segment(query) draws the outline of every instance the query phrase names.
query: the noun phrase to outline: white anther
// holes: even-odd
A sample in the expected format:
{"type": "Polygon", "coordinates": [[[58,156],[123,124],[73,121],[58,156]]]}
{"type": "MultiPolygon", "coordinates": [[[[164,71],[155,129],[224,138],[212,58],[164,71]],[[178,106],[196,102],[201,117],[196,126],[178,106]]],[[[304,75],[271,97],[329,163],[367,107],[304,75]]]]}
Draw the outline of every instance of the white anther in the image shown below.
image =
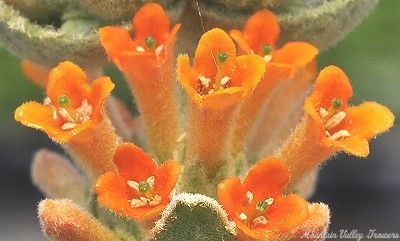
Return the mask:
{"type": "Polygon", "coordinates": [[[93,110],[93,108],[89,103],[87,99],[85,99],[81,102],[81,106],[76,109],[77,115],[77,117],[80,122],[84,122],[90,120],[93,110]]]}
{"type": "Polygon", "coordinates": [[[346,113],[342,111],[339,112],[331,117],[325,124],[325,128],[328,129],[334,128],[335,127],[341,123],[346,116],[346,113]]]}
{"type": "Polygon", "coordinates": [[[211,81],[211,79],[201,75],[199,76],[199,80],[204,87],[208,88],[211,81]]]}
{"type": "Polygon", "coordinates": [[[159,204],[160,203],[161,203],[162,198],[160,198],[162,197],[156,194],[149,202],[149,204],[148,202],[149,206],[155,206],[159,204]]]}
{"type": "Polygon", "coordinates": [[[147,178],[146,181],[149,185],[151,189],[152,188],[154,187],[155,180],[155,177],[153,176],[151,176],[147,178]]]}
{"type": "Polygon", "coordinates": [[[145,197],[141,196],[140,195],[139,199],[144,202],[147,203],[151,200],[145,197]]]}
{"type": "Polygon", "coordinates": [[[156,57],[160,57],[159,56],[163,50],[164,49],[164,45],[160,45],[155,49],[155,53],[156,57]]]}
{"type": "Polygon", "coordinates": [[[225,77],[221,78],[220,83],[222,86],[226,85],[232,78],[227,76],[223,76],[225,77]]]}
{"type": "Polygon", "coordinates": [[[239,219],[243,221],[247,220],[248,218],[246,214],[242,212],[242,213],[239,214],[239,219]]]}
{"type": "Polygon", "coordinates": [[[137,191],[139,191],[139,183],[132,180],[128,180],[127,183],[127,185],[137,191]]]}
{"type": "Polygon", "coordinates": [[[51,103],[51,99],[48,97],[46,97],[43,101],[43,105],[50,105],[51,103]]]}
{"type": "Polygon", "coordinates": [[[320,106],[319,113],[322,118],[326,118],[329,114],[329,113],[325,108],[321,107],[320,106]]]}
{"type": "Polygon", "coordinates": [[[266,63],[270,62],[272,58],[272,55],[265,55],[263,58],[266,63]]]}
{"type": "Polygon", "coordinates": [[[142,207],[147,205],[147,202],[145,202],[139,199],[134,199],[130,200],[130,203],[131,207],[136,208],[142,207]]]}
{"type": "Polygon", "coordinates": [[[136,46],[136,51],[142,53],[146,52],[145,51],[144,47],[140,46],[136,46]]]}
{"type": "Polygon", "coordinates": [[[215,92],[215,90],[214,89],[210,89],[208,92],[208,94],[211,94],[215,92]]]}
{"type": "Polygon", "coordinates": [[[63,119],[67,121],[72,123],[76,121],[73,119],[65,108],[59,108],[58,112],[63,119]]]}
{"type": "Polygon", "coordinates": [[[268,205],[272,205],[274,201],[274,197],[273,199],[272,197],[265,200],[265,201],[268,205]]]}
{"type": "Polygon", "coordinates": [[[349,137],[351,134],[346,130],[340,130],[328,137],[329,140],[337,140],[345,137],[349,137]]]}
{"type": "Polygon", "coordinates": [[[246,196],[248,202],[250,203],[253,199],[254,196],[253,195],[251,191],[247,191],[246,196]]]}
{"type": "Polygon", "coordinates": [[[268,220],[263,216],[259,216],[253,220],[253,224],[256,225],[264,225],[268,223],[268,220]]]}
{"type": "Polygon", "coordinates": [[[76,127],[77,124],[75,123],[68,122],[64,123],[61,127],[61,129],[65,131],[66,130],[70,130],[76,127]]]}

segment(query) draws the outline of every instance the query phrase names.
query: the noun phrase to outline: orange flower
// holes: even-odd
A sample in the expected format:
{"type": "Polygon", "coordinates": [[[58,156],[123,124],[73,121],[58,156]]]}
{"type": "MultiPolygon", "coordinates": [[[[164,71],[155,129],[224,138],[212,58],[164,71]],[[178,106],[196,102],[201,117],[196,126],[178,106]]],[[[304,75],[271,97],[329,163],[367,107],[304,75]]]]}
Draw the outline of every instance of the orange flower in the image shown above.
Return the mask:
{"type": "Polygon", "coordinates": [[[195,53],[193,67],[190,67],[189,55],[182,55],[178,57],[178,67],[177,71],[179,81],[185,89],[190,100],[188,110],[188,137],[187,152],[190,158],[203,163],[210,177],[220,168],[222,163],[227,163],[222,160],[228,160],[226,154],[226,142],[235,112],[240,104],[252,91],[262,77],[265,71],[265,64],[262,58],[256,55],[248,55],[236,56],[236,48],[231,38],[223,30],[215,28],[205,33],[201,38],[195,53]]]}
{"type": "Polygon", "coordinates": [[[112,171],[102,174],[97,180],[95,187],[95,191],[98,196],[98,201],[105,207],[131,218],[143,220],[152,217],[161,212],[170,201],[169,196],[175,185],[178,179],[179,171],[179,163],[169,160],[164,162],[163,166],[157,167],[151,158],[138,147],[130,143],[124,143],[117,148],[113,160],[118,169],[118,173],[112,171]]]}
{"type": "MultiPolygon", "coordinates": [[[[265,145],[264,138],[268,138],[271,134],[270,132],[275,130],[279,132],[279,128],[274,124],[281,122],[280,119],[288,119],[287,116],[294,116],[289,109],[293,103],[300,99],[308,89],[314,79],[316,72],[316,56],[318,52],[317,48],[310,44],[303,42],[290,42],[278,49],[276,44],[280,34],[280,30],[276,16],[271,12],[267,10],[262,10],[257,12],[249,18],[244,27],[243,31],[237,30],[231,30],[230,35],[238,44],[242,52],[249,54],[255,54],[263,57],[266,64],[266,73],[255,89],[252,94],[243,104],[238,115],[237,124],[232,132],[231,149],[233,155],[235,156],[244,151],[248,147],[252,160],[265,145]],[[279,102],[279,106],[272,106],[277,102],[272,100],[268,101],[273,93],[282,93],[279,97],[285,100],[283,102],[279,102]],[[263,116],[262,109],[268,109],[263,116]],[[256,121],[262,125],[255,126],[256,121]],[[257,133],[252,133],[255,129],[257,133]],[[290,87],[290,91],[286,90],[290,87]],[[272,121],[271,117],[275,117],[272,121]]],[[[286,125],[284,128],[289,129],[286,125]]]]}
{"type": "Polygon", "coordinates": [[[47,88],[47,97],[42,104],[35,102],[29,102],[22,105],[15,110],[15,119],[26,126],[44,131],[55,141],[59,143],[64,143],[69,141],[72,137],[77,135],[81,132],[101,122],[103,118],[103,107],[105,99],[114,87],[114,85],[108,77],[101,77],[93,81],[91,87],[88,83],[84,72],[77,66],[70,62],[62,62],[50,72],[47,88]]]}
{"type": "Polygon", "coordinates": [[[222,108],[237,103],[246,95],[252,91],[260,80],[265,71],[265,64],[259,56],[253,55],[248,55],[236,56],[236,48],[232,40],[223,30],[215,28],[205,33],[201,38],[195,53],[193,68],[190,67],[189,59],[189,55],[182,55],[178,57],[178,77],[182,85],[186,90],[192,101],[200,106],[216,108],[222,108]]]}
{"type": "Polygon", "coordinates": [[[254,166],[249,172],[243,183],[236,177],[231,177],[220,182],[217,193],[219,202],[223,205],[229,216],[236,224],[240,231],[239,237],[243,235],[259,240],[269,240],[280,234],[290,231],[302,224],[308,218],[308,203],[302,198],[294,194],[282,195],[283,189],[287,183],[289,178],[287,168],[284,162],[275,158],[269,158],[261,161],[254,166]]]}
{"type": "Polygon", "coordinates": [[[392,127],[394,120],[394,116],[388,108],[374,102],[365,102],[358,106],[348,107],[348,101],[352,95],[352,88],[348,79],[344,72],[336,66],[329,66],[322,70],[316,82],[315,88],[311,95],[306,99],[304,107],[306,111],[321,130],[321,142],[328,147],[336,147],[336,148],[357,156],[366,157],[369,153],[369,149],[368,140],[385,131],[392,127]]]}
{"type": "Polygon", "coordinates": [[[171,30],[168,17],[161,6],[154,3],[143,5],[136,13],[133,19],[132,27],[134,34],[134,38],[132,39],[128,30],[122,27],[108,26],[100,29],[100,41],[110,59],[115,63],[124,74],[130,87],[136,103],[141,114],[148,143],[158,160],[164,160],[172,157],[172,154],[176,147],[176,142],[179,134],[178,105],[175,84],[174,69],[175,65],[174,60],[174,45],[180,24],[175,25],[171,30]]]}

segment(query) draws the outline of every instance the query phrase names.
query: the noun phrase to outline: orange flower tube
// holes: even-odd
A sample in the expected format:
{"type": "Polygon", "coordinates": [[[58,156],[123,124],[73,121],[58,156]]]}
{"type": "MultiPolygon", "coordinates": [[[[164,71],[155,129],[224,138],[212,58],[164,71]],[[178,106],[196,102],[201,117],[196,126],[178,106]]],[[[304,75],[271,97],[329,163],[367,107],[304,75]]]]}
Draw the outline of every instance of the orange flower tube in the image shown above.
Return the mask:
{"type": "Polygon", "coordinates": [[[308,203],[302,198],[294,194],[285,195],[281,194],[289,178],[288,171],[284,161],[274,158],[269,158],[261,161],[251,168],[243,182],[237,177],[232,177],[224,180],[219,183],[217,192],[218,200],[227,212],[229,218],[235,222],[238,229],[238,240],[272,240],[280,235],[285,235],[299,228],[309,217],[308,203]]]}
{"type": "Polygon", "coordinates": [[[132,39],[129,32],[125,28],[108,26],[100,29],[100,41],[106,52],[109,57],[125,75],[134,97],[145,126],[145,130],[149,146],[159,161],[172,158],[173,153],[177,146],[177,142],[179,131],[179,119],[178,106],[174,74],[174,44],[176,40],[176,35],[180,27],[180,24],[175,25],[171,30],[168,17],[161,6],[157,4],[146,4],[141,7],[134,16],[132,26],[134,34],[134,38],[132,39]]]}
{"type": "Polygon", "coordinates": [[[209,174],[212,175],[219,169],[223,160],[227,160],[225,144],[234,115],[239,105],[255,87],[261,78],[265,71],[265,65],[263,60],[260,56],[254,55],[248,55],[236,56],[236,48],[231,38],[222,29],[212,29],[204,34],[201,38],[195,53],[193,67],[190,66],[189,56],[185,55],[178,56],[178,79],[186,91],[189,99],[187,132],[188,136],[187,152],[190,160],[197,160],[203,163],[209,174]]]}
{"type": "Polygon", "coordinates": [[[114,85],[108,77],[101,77],[93,81],[92,85],[88,84],[85,73],[77,66],[70,62],[62,62],[50,72],[47,87],[47,95],[43,104],[35,102],[29,102],[22,105],[15,110],[15,119],[26,126],[44,131],[52,140],[63,145],[70,153],[79,166],[93,179],[104,172],[116,169],[112,161],[112,155],[121,139],[115,134],[114,129],[108,118],[104,113],[104,103],[106,98],[110,93],[114,85]]]}
{"type": "Polygon", "coordinates": [[[315,168],[334,153],[341,151],[360,157],[366,157],[369,153],[369,147],[368,140],[389,129],[393,124],[394,120],[394,116],[388,108],[374,102],[365,102],[357,106],[348,106],[348,102],[352,94],[352,88],[348,78],[342,70],[335,66],[328,66],[321,71],[312,93],[305,101],[304,108],[306,115],[285,142],[280,152],[279,156],[286,161],[289,169],[290,177],[290,184],[294,184],[300,178],[315,168]]]}
{"type": "Polygon", "coordinates": [[[130,143],[124,143],[117,148],[113,160],[119,172],[113,171],[106,172],[98,178],[95,187],[95,191],[98,196],[99,203],[110,210],[133,219],[144,220],[152,219],[158,216],[170,201],[170,194],[174,187],[178,179],[180,168],[178,163],[174,161],[168,160],[158,167],[152,159],[138,147],[130,143]]]}
{"type": "Polygon", "coordinates": [[[266,73],[260,82],[249,97],[243,104],[237,116],[236,125],[232,131],[231,142],[231,150],[234,157],[245,150],[247,146],[251,147],[249,151],[252,157],[257,156],[255,152],[259,152],[266,140],[259,140],[269,135],[260,129],[277,131],[276,120],[279,120],[283,115],[288,114],[286,106],[294,102],[298,102],[299,97],[308,89],[315,75],[316,69],[316,63],[315,58],[318,52],[316,48],[310,44],[303,42],[291,42],[287,44],[280,49],[277,49],[276,43],[279,38],[280,30],[276,16],[271,12],[267,10],[262,10],[257,12],[249,18],[244,27],[243,31],[233,30],[229,33],[237,43],[242,51],[247,54],[255,54],[260,55],[264,59],[266,66],[266,73]],[[273,98],[273,93],[283,93],[280,97],[286,100],[278,104],[283,108],[274,108],[273,104],[277,102],[273,98]],[[280,90],[285,86],[290,86],[291,92],[280,90]],[[255,128],[257,123],[266,128],[255,128]],[[263,120],[270,117],[275,117],[275,120],[263,120]],[[253,142],[249,144],[251,140],[252,136],[253,142]],[[257,132],[252,133],[255,129],[257,132]]]}

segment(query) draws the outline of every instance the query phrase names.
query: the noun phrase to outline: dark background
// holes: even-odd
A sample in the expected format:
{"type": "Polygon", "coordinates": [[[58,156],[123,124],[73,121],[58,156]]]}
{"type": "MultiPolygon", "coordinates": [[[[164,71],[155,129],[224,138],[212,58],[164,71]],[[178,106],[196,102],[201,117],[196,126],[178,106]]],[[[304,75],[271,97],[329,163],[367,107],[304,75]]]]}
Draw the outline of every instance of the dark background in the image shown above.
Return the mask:
{"type": "MultiPolygon", "coordinates": [[[[400,233],[400,157],[400,148],[399,127],[396,123],[391,132],[384,134],[371,142],[371,155],[366,159],[360,159],[338,154],[322,168],[316,194],[312,197],[312,201],[323,202],[329,205],[333,214],[330,231],[339,234],[339,230],[356,230],[366,236],[371,228],[380,233],[400,233]]],[[[13,119],[13,112],[18,105],[28,100],[42,100],[42,90],[25,80],[21,74],[18,59],[12,56],[5,50],[0,48],[0,206],[0,240],[46,240],[41,233],[36,214],[36,205],[43,197],[30,182],[29,164],[33,153],[40,148],[46,146],[53,150],[61,150],[43,134],[15,123],[13,119]]],[[[355,96],[352,103],[357,104],[365,100],[374,100],[388,106],[399,116],[400,110],[400,0],[382,0],[371,16],[358,27],[344,40],[319,57],[320,68],[329,64],[335,64],[343,68],[350,78],[354,88],[355,96]]]]}

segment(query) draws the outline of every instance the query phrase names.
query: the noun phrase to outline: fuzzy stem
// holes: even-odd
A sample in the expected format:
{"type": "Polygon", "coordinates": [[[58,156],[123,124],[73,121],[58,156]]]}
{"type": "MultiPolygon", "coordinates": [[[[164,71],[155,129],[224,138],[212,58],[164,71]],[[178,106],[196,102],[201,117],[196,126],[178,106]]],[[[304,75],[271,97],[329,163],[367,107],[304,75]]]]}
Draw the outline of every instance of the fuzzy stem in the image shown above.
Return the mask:
{"type": "Polygon", "coordinates": [[[112,160],[115,150],[122,140],[117,136],[113,127],[109,119],[104,116],[103,120],[98,125],[83,131],[78,135],[71,138],[68,142],[63,145],[66,150],[70,153],[74,160],[88,175],[90,180],[93,180],[100,175],[108,171],[116,171],[116,168],[112,160]]]}

